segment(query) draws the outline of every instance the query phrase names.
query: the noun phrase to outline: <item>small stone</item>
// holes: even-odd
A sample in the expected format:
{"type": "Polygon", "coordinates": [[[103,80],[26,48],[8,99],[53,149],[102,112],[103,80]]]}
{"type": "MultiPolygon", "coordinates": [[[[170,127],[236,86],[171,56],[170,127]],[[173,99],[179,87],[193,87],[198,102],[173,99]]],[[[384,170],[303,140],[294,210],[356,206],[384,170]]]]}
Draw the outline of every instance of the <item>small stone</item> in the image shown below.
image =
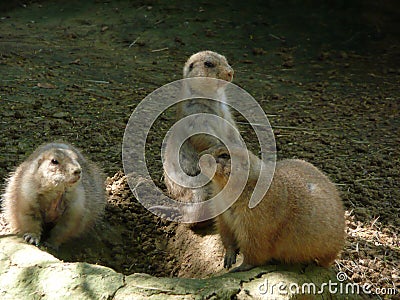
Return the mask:
{"type": "Polygon", "coordinates": [[[46,83],[47,82],[43,83],[39,83],[36,85],[40,88],[49,89],[55,89],[56,87],[56,86],[50,83],[46,83]]]}
{"type": "Polygon", "coordinates": [[[57,112],[59,113],[54,113],[52,116],[55,118],[61,119],[64,118],[69,117],[70,113],[69,115],[69,112],[57,112]]]}

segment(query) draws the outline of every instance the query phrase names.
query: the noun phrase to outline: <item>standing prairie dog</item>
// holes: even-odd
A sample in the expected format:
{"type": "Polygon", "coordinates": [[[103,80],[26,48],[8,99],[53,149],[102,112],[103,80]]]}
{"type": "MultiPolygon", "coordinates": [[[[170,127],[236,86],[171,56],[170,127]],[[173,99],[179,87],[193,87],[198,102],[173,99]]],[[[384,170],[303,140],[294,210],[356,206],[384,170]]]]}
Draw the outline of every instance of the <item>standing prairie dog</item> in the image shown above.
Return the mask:
{"type": "Polygon", "coordinates": [[[103,214],[106,202],[103,177],[99,169],[92,163],[85,159],[77,149],[70,145],[62,143],[50,143],[41,146],[32,153],[15,171],[8,180],[3,198],[3,208],[5,216],[13,232],[21,235],[30,244],[39,245],[46,229],[51,228],[49,234],[46,245],[56,249],[68,239],[79,236],[98,220],[103,214]]]}
{"type": "MultiPolygon", "coordinates": [[[[191,56],[184,65],[183,72],[183,78],[206,77],[224,80],[228,82],[232,82],[234,72],[232,68],[228,63],[225,57],[213,51],[201,51],[191,56]]],[[[207,99],[196,98],[180,102],[177,106],[177,110],[176,119],[179,120],[187,116],[198,113],[205,113],[214,114],[224,119],[228,122],[235,126],[232,115],[227,105],[221,102],[214,101],[207,99]]],[[[183,96],[191,97],[191,89],[195,89],[195,92],[208,95],[212,94],[222,100],[226,100],[222,83],[216,84],[210,83],[209,85],[203,86],[188,86],[184,87],[183,96]],[[218,88],[220,91],[213,91],[218,88]]],[[[190,137],[189,142],[198,153],[207,149],[221,143],[218,139],[205,135],[197,135],[190,137]]],[[[215,127],[210,123],[205,123],[204,126],[213,126],[212,131],[217,137],[226,137],[226,135],[231,134],[225,127],[215,127]]]]}
{"type": "MultiPolygon", "coordinates": [[[[202,202],[208,198],[208,192],[206,187],[194,188],[185,187],[177,183],[171,176],[176,178],[180,176],[178,172],[168,169],[168,164],[175,166],[176,171],[178,163],[185,175],[191,176],[195,176],[199,174],[200,170],[198,166],[198,154],[216,145],[222,145],[221,140],[228,139],[232,141],[237,139],[237,134],[236,125],[227,104],[222,102],[207,99],[207,95],[213,95],[221,100],[226,101],[226,96],[224,92],[225,83],[232,81],[234,72],[224,56],[212,51],[201,51],[191,56],[184,65],[183,72],[183,77],[188,78],[203,77],[217,79],[222,79],[216,83],[211,80],[208,84],[203,82],[199,86],[196,82],[184,83],[182,94],[182,99],[190,98],[177,104],[176,120],[195,114],[211,114],[223,118],[226,122],[233,126],[225,126],[220,123],[216,124],[206,116],[197,118],[195,122],[188,121],[187,125],[183,130],[179,132],[177,139],[168,138],[164,158],[164,176],[166,186],[171,197],[182,202],[191,203],[202,202]],[[189,129],[199,129],[206,128],[213,136],[205,134],[190,135],[189,129]],[[185,139],[189,137],[181,146],[179,154],[179,163],[173,157],[177,154],[176,142],[181,139],[185,139]],[[204,98],[199,97],[193,98],[193,94],[204,95],[204,98]]],[[[189,220],[195,219],[202,213],[193,209],[193,211],[187,211],[183,213],[187,215],[189,220]]]]}
{"type": "Polygon", "coordinates": [[[243,263],[232,271],[244,271],[264,264],[273,259],[288,263],[305,263],[315,261],[321,266],[327,267],[333,262],[344,245],[345,225],[344,211],[338,191],[330,180],[314,166],[302,160],[292,159],[282,160],[277,163],[273,179],[269,189],[264,197],[256,207],[249,209],[248,204],[258,178],[262,162],[258,157],[244,149],[236,149],[230,153],[223,147],[217,147],[207,152],[215,159],[217,166],[215,174],[211,174],[210,160],[200,160],[200,167],[212,180],[215,195],[226,186],[229,176],[244,176],[245,168],[241,165],[231,169],[231,157],[235,156],[243,163],[249,154],[250,161],[248,182],[240,196],[229,209],[217,217],[217,227],[226,251],[224,262],[224,267],[229,269],[236,261],[236,256],[239,250],[243,255],[243,263]]]}

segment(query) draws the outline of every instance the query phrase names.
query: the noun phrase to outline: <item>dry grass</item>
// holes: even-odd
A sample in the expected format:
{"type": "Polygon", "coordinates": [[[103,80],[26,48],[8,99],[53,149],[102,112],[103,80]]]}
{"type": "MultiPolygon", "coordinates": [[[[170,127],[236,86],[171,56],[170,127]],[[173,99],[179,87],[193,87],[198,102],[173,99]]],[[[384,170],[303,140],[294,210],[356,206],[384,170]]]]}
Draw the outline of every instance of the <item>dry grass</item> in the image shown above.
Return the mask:
{"type": "Polygon", "coordinates": [[[400,299],[400,239],[395,229],[391,228],[383,227],[377,218],[369,222],[364,223],[358,220],[351,212],[346,212],[347,235],[347,241],[340,260],[337,261],[337,267],[338,271],[345,272],[351,282],[357,283],[361,286],[365,284],[371,284],[370,291],[380,293],[377,298],[388,299],[400,299]]]}

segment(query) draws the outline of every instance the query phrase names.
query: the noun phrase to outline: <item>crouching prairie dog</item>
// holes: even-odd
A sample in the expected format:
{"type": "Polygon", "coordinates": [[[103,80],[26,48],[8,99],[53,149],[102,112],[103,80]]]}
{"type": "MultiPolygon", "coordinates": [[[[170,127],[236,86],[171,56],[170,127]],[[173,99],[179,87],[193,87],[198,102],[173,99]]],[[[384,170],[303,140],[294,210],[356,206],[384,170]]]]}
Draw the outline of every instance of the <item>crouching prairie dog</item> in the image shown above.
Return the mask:
{"type": "Polygon", "coordinates": [[[242,163],[246,160],[248,154],[250,159],[249,177],[246,186],[240,196],[232,206],[216,218],[216,224],[226,251],[224,262],[224,267],[229,269],[236,261],[236,256],[239,251],[243,254],[243,263],[232,271],[242,271],[265,264],[271,260],[278,260],[285,263],[305,263],[316,261],[319,266],[327,267],[333,262],[344,245],[345,231],[344,209],[338,191],[330,180],[314,166],[302,160],[292,159],[282,160],[277,163],[273,179],[269,189],[264,197],[256,207],[249,209],[248,203],[257,180],[262,162],[258,157],[244,149],[235,149],[229,153],[225,147],[218,147],[207,152],[216,160],[217,167],[214,175],[210,173],[210,160],[200,160],[200,166],[207,176],[212,177],[212,182],[215,194],[219,193],[227,184],[229,176],[243,176],[244,169],[242,165],[231,168],[231,157],[236,156],[242,163]]]}
{"type": "Polygon", "coordinates": [[[77,237],[93,225],[103,214],[106,202],[103,175],[97,166],[89,161],[74,147],[68,144],[60,143],[51,143],[40,146],[20,165],[16,169],[9,178],[3,195],[2,206],[5,217],[13,232],[22,235],[25,241],[38,246],[44,234],[48,235],[45,245],[55,249],[70,238],[77,237]]]}
{"type": "MultiPolygon", "coordinates": [[[[211,114],[223,118],[229,126],[221,126],[221,123],[215,122],[207,116],[203,118],[199,117],[192,121],[188,121],[185,127],[177,134],[176,138],[171,138],[167,140],[164,158],[164,181],[170,196],[179,201],[187,203],[194,203],[203,201],[208,198],[208,192],[206,187],[192,188],[176,183],[186,181],[181,177],[190,176],[194,177],[199,174],[200,170],[198,165],[199,153],[212,147],[218,145],[222,145],[221,140],[226,139],[233,140],[237,138],[236,124],[226,102],[221,102],[208,99],[211,94],[221,100],[226,101],[226,96],[224,90],[226,82],[232,81],[234,72],[224,56],[212,51],[201,51],[191,56],[186,62],[183,69],[183,78],[189,78],[200,77],[220,79],[225,81],[219,81],[216,85],[215,81],[189,82],[184,82],[182,89],[182,99],[188,99],[177,104],[176,111],[176,121],[194,114],[211,114]],[[210,134],[202,134],[190,135],[192,129],[198,130],[207,129],[210,134]],[[175,159],[177,151],[177,144],[179,140],[186,140],[179,149],[179,159],[175,159]],[[195,93],[198,97],[192,98],[195,93]],[[177,172],[178,169],[184,172],[177,172]]],[[[194,210],[188,211],[182,213],[190,220],[201,218],[200,215],[204,215],[207,213],[194,210]]]]}

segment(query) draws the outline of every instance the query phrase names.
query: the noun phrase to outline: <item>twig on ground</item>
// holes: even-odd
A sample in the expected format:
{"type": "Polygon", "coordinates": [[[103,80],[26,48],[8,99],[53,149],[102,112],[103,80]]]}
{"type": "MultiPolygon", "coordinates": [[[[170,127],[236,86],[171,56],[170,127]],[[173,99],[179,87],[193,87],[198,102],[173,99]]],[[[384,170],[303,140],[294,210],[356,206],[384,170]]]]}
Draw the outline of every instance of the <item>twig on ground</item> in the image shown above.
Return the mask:
{"type": "Polygon", "coordinates": [[[269,34],[269,36],[282,42],[285,42],[285,39],[283,39],[273,34],[269,34]]]}
{"type": "Polygon", "coordinates": [[[375,220],[373,220],[372,224],[371,222],[371,226],[372,228],[380,217],[378,216],[375,220]]]}
{"type": "Polygon", "coordinates": [[[167,47],[163,48],[151,50],[151,52],[159,52],[164,51],[169,49],[170,48],[167,47]]]}
{"type": "Polygon", "coordinates": [[[134,45],[136,44],[136,43],[140,38],[140,36],[139,36],[127,47],[130,48],[134,45]]]}
{"type": "Polygon", "coordinates": [[[95,80],[85,80],[83,81],[89,82],[103,84],[109,84],[110,82],[109,81],[95,80]]]}
{"type": "Polygon", "coordinates": [[[17,103],[21,103],[21,101],[13,100],[5,98],[0,98],[0,100],[3,100],[9,102],[17,103]]]}

